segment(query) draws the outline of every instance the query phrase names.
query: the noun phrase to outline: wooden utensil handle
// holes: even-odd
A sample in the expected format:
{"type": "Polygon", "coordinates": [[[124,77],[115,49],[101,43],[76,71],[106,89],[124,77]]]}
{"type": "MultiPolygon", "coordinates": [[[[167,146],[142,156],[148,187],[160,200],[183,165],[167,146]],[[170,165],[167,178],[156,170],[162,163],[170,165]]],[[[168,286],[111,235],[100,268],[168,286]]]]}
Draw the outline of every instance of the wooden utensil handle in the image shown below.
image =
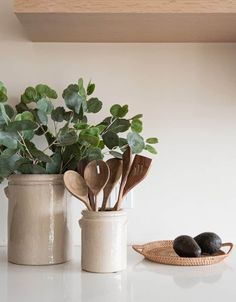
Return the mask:
{"type": "Polygon", "coordinates": [[[118,199],[114,207],[113,206],[113,210],[117,210],[117,212],[120,208],[123,198],[123,193],[127,178],[125,179],[123,179],[121,183],[118,195],[118,199]]]}

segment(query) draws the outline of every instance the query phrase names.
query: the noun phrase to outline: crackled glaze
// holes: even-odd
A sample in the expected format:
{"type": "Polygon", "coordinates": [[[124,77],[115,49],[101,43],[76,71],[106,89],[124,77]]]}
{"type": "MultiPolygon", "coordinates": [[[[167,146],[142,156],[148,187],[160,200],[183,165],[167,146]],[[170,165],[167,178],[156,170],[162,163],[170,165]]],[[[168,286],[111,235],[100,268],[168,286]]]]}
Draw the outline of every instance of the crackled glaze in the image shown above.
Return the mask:
{"type": "Polygon", "coordinates": [[[107,273],[120,271],[126,269],[127,263],[127,214],[123,211],[112,211],[102,212],[82,211],[83,216],[79,223],[81,227],[82,235],[82,252],[81,265],[83,270],[92,272],[107,273]]]}
{"type": "Polygon", "coordinates": [[[70,236],[69,211],[69,204],[67,204],[67,196],[64,187],[62,175],[14,175],[9,178],[8,186],[6,192],[9,201],[8,212],[8,260],[16,264],[35,265],[47,265],[67,262],[70,258],[70,248],[71,244],[70,236]]]}

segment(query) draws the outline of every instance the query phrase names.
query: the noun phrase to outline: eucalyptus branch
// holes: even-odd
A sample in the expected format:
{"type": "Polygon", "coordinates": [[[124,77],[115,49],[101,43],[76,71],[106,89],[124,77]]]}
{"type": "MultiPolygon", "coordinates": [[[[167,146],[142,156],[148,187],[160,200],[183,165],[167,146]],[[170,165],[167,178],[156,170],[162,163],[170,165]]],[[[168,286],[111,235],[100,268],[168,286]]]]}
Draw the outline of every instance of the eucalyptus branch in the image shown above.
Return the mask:
{"type": "Polygon", "coordinates": [[[22,143],[22,144],[25,148],[31,159],[34,160],[34,158],[28,148],[25,142],[23,135],[18,131],[19,132],[17,132],[21,139],[22,143]]]}
{"type": "Polygon", "coordinates": [[[119,118],[114,118],[114,120],[101,132],[101,136],[102,135],[108,132],[111,127],[118,119],[119,118]]]}

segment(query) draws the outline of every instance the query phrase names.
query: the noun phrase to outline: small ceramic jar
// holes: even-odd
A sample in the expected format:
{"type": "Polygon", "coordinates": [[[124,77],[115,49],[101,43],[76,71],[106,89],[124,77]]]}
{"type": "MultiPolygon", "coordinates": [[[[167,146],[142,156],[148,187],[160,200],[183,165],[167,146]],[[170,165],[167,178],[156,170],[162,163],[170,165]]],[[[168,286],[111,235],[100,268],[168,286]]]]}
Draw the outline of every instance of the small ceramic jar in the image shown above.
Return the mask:
{"type": "Polygon", "coordinates": [[[101,273],[108,273],[121,271],[126,269],[127,263],[127,214],[123,210],[119,211],[106,211],[102,212],[86,211],[82,211],[82,218],[79,222],[82,233],[82,243],[81,247],[82,251],[82,257],[81,261],[82,269],[87,271],[101,273]]]}

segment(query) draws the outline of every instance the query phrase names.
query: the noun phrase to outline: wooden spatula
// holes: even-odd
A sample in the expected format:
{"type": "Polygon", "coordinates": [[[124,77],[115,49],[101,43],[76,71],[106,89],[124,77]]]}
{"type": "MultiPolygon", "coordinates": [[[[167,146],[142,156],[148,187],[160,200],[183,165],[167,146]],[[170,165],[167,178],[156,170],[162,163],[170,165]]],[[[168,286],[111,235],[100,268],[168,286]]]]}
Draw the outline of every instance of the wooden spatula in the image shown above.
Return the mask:
{"type": "Polygon", "coordinates": [[[74,196],[82,201],[90,212],[92,209],[89,202],[88,195],[88,188],[82,176],[76,172],[71,170],[70,170],[66,172],[65,173],[63,177],[64,181],[64,183],[68,191],[74,196]]]}
{"type": "Polygon", "coordinates": [[[95,199],[95,211],[98,211],[98,206],[97,197],[99,193],[105,186],[109,178],[110,173],[108,165],[103,161],[101,160],[95,161],[97,160],[90,162],[86,167],[84,173],[84,178],[86,182],[86,183],[94,195],[95,199]]]}
{"type": "Polygon", "coordinates": [[[123,158],[122,175],[121,182],[118,197],[118,199],[114,207],[113,206],[113,210],[117,210],[118,205],[122,202],[122,199],[124,188],[126,184],[127,179],[130,169],[132,158],[132,154],[131,149],[129,146],[126,151],[123,154],[123,158]]]}
{"type": "Polygon", "coordinates": [[[123,199],[128,193],[128,192],[141,182],[145,177],[147,174],[151,164],[152,160],[152,159],[139,155],[135,155],[135,157],[132,164],[123,192],[122,197],[116,207],[117,209],[118,210],[119,210],[123,199]]]}
{"type": "Polygon", "coordinates": [[[106,161],[110,171],[110,175],[107,183],[103,190],[103,201],[101,209],[101,211],[105,211],[106,209],[108,200],[112,191],[116,185],[120,178],[122,173],[122,160],[121,160],[117,158],[112,158],[106,161]]]}

